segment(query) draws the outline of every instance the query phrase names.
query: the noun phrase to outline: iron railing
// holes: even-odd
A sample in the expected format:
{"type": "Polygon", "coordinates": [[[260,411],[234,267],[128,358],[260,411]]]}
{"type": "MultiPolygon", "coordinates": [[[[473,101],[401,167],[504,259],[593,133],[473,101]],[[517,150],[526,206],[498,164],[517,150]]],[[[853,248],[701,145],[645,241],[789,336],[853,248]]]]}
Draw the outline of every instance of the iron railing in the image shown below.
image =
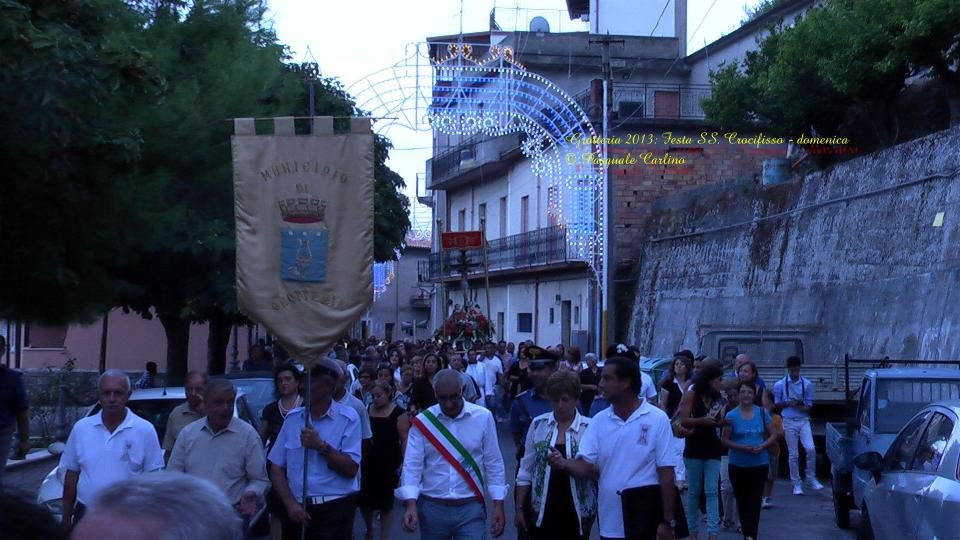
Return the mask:
{"type": "MultiPolygon", "coordinates": [[[[705,114],[701,106],[701,100],[711,96],[711,85],[647,83],[632,84],[628,83],[615,83],[612,90],[611,109],[612,119],[622,122],[627,121],[641,121],[645,119],[705,119],[705,114]]],[[[588,89],[573,98],[590,118],[599,118],[602,113],[602,100],[588,89]]]]}
{"type": "MultiPolygon", "coordinates": [[[[494,271],[531,268],[551,264],[579,260],[568,250],[566,228],[559,225],[488,241],[487,258],[490,272],[494,271]]],[[[440,279],[440,253],[431,253],[428,260],[419,262],[418,270],[421,282],[436,281],[440,279]]],[[[460,251],[448,251],[443,253],[444,277],[448,278],[461,276],[464,259],[460,251]]],[[[483,274],[483,249],[472,249],[465,252],[465,258],[468,265],[467,276],[483,274]]]]}
{"type": "Polygon", "coordinates": [[[501,161],[507,154],[520,148],[526,137],[525,133],[517,132],[492,137],[482,134],[475,135],[452,149],[431,159],[429,165],[429,178],[427,184],[427,189],[434,189],[437,185],[458,175],[484,164],[501,161]]]}

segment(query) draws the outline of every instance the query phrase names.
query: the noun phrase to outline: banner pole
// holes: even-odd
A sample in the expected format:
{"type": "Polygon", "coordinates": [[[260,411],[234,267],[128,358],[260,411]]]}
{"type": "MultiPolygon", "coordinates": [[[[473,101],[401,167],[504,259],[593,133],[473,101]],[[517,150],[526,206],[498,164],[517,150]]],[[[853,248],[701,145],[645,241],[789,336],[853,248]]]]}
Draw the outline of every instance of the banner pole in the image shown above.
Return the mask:
{"type": "Polygon", "coordinates": [[[480,219],[483,247],[483,257],[485,280],[487,315],[488,326],[492,329],[491,307],[490,296],[489,268],[488,261],[488,243],[486,237],[486,230],[485,228],[486,218],[484,217],[480,219]]]}
{"type": "Polygon", "coordinates": [[[446,293],[444,282],[444,268],[443,264],[444,256],[444,250],[442,238],[443,232],[443,220],[438,218],[437,222],[438,228],[438,245],[439,249],[438,253],[439,263],[439,282],[440,290],[441,312],[440,322],[442,329],[443,342],[447,342],[446,323],[447,308],[446,293]]]}
{"type": "MultiPolygon", "coordinates": [[[[305,379],[304,422],[304,429],[311,426],[310,416],[311,412],[311,370],[307,366],[305,379]]],[[[303,471],[301,501],[306,512],[306,502],[308,494],[308,448],[304,445],[303,471]]],[[[301,526],[301,540],[306,540],[306,530],[307,526],[304,522],[301,526]]]]}

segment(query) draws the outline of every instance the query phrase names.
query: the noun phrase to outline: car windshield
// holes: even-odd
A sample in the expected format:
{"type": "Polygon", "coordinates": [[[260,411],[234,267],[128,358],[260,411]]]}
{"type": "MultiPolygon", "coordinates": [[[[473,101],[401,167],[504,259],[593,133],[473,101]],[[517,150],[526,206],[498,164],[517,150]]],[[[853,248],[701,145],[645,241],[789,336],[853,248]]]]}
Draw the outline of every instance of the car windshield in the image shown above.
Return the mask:
{"type": "Polygon", "coordinates": [[[943,400],[960,399],[960,379],[956,380],[949,379],[941,380],[902,380],[892,379],[888,380],[880,379],[877,384],[876,401],[877,412],[875,433],[897,433],[907,422],[911,418],[925,406],[931,403],[943,400]]]}
{"type": "Polygon", "coordinates": [[[253,413],[259,417],[264,407],[276,400],[274,380],[267,378],[239,378],[231,380],[236,386],[246,397],[246,399],[253,413]]]}
{"type": "MultiPolygon", "coordinates": [[[[137,415],[147,420],[153,425],[157,432],[158,440],[162,441],[164,436],[169,415],[175,407],[185,402],[185,398],[168,398],[161,399],[141,399],[128,401],[127,407],[137,415]]],[[[100,410],[100,406],[98,402],[93,408],[91,415],[97,414],[100,410]]]]}

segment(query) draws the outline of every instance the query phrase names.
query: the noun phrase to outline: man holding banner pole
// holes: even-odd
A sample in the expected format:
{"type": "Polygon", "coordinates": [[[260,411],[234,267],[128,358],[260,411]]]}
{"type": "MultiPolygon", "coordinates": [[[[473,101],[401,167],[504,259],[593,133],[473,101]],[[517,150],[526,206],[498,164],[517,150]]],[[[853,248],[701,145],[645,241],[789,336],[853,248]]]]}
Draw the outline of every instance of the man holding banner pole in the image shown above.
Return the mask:
{"type": "Polygon", "coordinates": [[[309,405],[289,412],[268,458],[270,462],[270,476],[277,494],[286,508],[289,519],[283,526],[283,539],[288,540],[299,538],[339,540],[345,538],[351,538],[358,498],[361,433],[360,421],[353,409],[338,403],[331,398],[341,373],[339,365],[331,359],[323,358],[308,371],[309,389],[309,405]]]}
{"type": "Polygon", "coordinates": [[[503,533],[505,521],[504,502],[508,489],[494,418],[486,408],[464,401],[460,372],[446,368],[435,375],[434,386],[438,404],[425,409],[412,420],[405,453],[400,485],[395,494],[406,505],[401,525],[409,533],[420,527],[422,540],[448,540],[452,538],[481,539],[485,537],[486,507],[485,490],[493,501],[491,532],[495,538],[503,533]]]}

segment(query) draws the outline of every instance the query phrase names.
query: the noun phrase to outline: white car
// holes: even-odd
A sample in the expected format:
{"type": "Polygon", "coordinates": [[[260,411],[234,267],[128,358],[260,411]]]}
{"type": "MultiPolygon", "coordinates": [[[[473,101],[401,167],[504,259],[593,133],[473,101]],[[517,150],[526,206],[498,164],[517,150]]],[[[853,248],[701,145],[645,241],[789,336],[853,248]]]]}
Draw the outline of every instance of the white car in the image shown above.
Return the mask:
{"type": "Polygon", "coordinates": [[[925,406],[903,427],[884,456],[874,451],[861,454],[854,459],[854,465],[873,474],[864,491],[859,538],[871,538],[895,540],[912,538],[921,539],[952,539],[960,536],[960,424],[960,401],[944,401],[925,406]]]}
{"type": "MultiPolygon", "coordinates": [[[[139,416],[149,421],[157,429],[158,441],[162,442],[165,432],[169,415],[174,408],[186,401],[185,391],[183,387],[166,387],[168,388],[134,389],[126,407],[139,416]]],[[[43,480],[38,495],[37,502],[51,512],[58,522],[62,517],[62,504],[64,473],[57,465],[43,480]]],[[[258,428],[259,420],[250,407],[242,391],[237,394],[234,415],[258,428]]],[[[63,450],[62,442],[50,446],[51,453],[60,454],[63,450]]],[[[96,414],[101,410],[98,402],[90,407],[87,416],[96,414]]]]}

